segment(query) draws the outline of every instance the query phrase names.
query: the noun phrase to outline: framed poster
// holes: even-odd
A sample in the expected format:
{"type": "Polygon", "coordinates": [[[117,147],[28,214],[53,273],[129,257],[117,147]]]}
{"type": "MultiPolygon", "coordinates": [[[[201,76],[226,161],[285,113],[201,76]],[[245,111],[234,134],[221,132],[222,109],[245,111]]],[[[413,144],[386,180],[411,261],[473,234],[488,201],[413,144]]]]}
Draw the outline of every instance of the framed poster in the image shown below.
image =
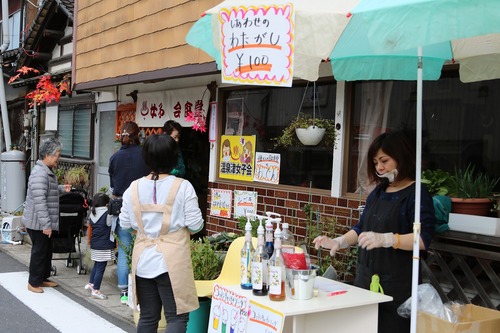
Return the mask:
{"type": "Polygon", "coordinates": [[[232,99],[228,99],[226,103],[226,118],[225,135],[242,135],[243,131],[244,116],[243,107],[243,98],[236,98],[232,99]]]}

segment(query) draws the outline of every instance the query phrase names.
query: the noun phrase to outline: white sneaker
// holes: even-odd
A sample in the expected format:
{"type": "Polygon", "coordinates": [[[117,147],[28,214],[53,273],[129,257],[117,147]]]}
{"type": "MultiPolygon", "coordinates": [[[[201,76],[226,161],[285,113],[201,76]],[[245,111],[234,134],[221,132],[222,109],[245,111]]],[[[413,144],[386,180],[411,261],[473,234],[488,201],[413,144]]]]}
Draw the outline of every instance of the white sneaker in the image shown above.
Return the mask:
{"type": "Polygon", "coordinates": [[[93,286],[94,288],[94,285],[90,283],[87,283],[84,288],[86,290],[90,291],[90,292],[94,291],[93,286]]]}
{"type": "Polygon", "coordinates": [[[103,294],[98,290],[93,290],[92,293],[92,298],[104,300],[108,298],[107,296],[103,294]]]}

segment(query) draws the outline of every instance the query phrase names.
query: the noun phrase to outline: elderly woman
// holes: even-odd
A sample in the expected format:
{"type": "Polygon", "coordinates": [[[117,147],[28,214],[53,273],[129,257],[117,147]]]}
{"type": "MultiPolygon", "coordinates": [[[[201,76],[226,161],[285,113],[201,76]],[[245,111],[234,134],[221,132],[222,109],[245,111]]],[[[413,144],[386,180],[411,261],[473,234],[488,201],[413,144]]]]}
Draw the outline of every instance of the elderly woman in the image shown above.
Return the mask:
{"type": "Polygon", "coordinates": [[[48,280],[51,272],[52,248],[52,232],[59,230],[59,194],[71,191],[71,185],[58,185],[57,178],[52,169],[58,164],[60,158],[61,144],[56,138],[50,138],[41,142],[39,149],[39,158],[30,175],[28,183],[26,201],[24,212],[22,220],[32,241],[32,247],[29,268],[28,290],[37,293],[43,293],[42,287],[56,287],[57,283],[48,280]]]}

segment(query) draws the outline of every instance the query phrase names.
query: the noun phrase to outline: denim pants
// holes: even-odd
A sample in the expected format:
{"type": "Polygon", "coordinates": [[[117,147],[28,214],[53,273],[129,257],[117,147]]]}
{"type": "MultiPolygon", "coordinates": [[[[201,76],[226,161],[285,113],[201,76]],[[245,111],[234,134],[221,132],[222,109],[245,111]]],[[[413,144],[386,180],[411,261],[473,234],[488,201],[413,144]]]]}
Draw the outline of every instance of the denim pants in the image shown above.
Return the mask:
{"type": "Polygon", "coordinates": [[[51,272],[52,250],[53,252],[52,242],[52,238],[50,238],[40,230],[26,229],[32,242],[31,254],[29,266],[29,275],[28,282],[34,287],[39,287],[42,283],[50,277],[51,272]]]}
{"type": "Polygon", "coordinates": [[[177,310],[170,279],[168,273],[164,273],[152,279],[143,278],[136,276],[136,289],[138,301],[140,305],[140,316],[137,328],[137,333],[157,333],[159,322],[161,318],[161,311],[163,306],[165,318],[167,323],[165,333],[186,333],[187,325],[189,318],[189,312],[178,315],[176,313],[177,310]]]}
{"type": "Polygon", "coordinates": [[[121,243],[118,244],[118,253],[117,268],[118,288],[123,289],[128,289],[128,281],[129,269],[127,263],[127,255],[125,251],[122,247],[130,248],[132,238],[131,233],[127,230],[122,229],[119,223],[119,219],[118,218],[116,229],[116,233],[121,243]]]}
{"type": "Polygon", "coordinates": [[[91,271],[89,279],[89,283],[93,284],[93,289],[98,290],[100,290],[100,287],[107,264],[107,261],[99,262],[96,261],[91,271]]]}

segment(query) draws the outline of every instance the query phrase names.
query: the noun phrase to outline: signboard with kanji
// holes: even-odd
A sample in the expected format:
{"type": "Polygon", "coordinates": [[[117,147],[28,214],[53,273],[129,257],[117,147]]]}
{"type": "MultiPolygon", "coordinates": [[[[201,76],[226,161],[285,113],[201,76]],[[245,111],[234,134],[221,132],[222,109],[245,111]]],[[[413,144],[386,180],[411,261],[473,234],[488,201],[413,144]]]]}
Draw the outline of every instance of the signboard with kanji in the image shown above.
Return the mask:
{"type": "Polygon", "coordinates": [[[280,165],[281,155],[276,153],[256,152],[255,165],[254,177],[254,181],[269,183],[274,184],[279,184],[280,172],[280,165]]]}
{"type": "Polygon", "coordinates": [[[209,93],[206,92],[206,87],[194,87],[192,88],[187,88],[145,93],[138,94],[136,110],[136,122],[141,127],[162,127],[167,120],[174,120],[184,127],[191,127],[196,124],[196,120],[201,118],[206,121],[207,113],[209,106],[209,93]]]}
{"type": "Polygon", "coordinates": [[[293,79],[294,49],[294,6],[290,3],[257,6],[222,8],[219,14],[219,19],[221,30],[222,82],[237,84],[270,85],[291,87],[293,79]]]}
{"type": "Polygon", "coordinates": [[[253,181],[254,169],[254,162],[256,138],[255,136],[236,136],[222,135],[221,140],[219,174],[220,178],[232,179],[246,181],[253,181]]]}
{"type": "Polygon", "coordinates": [[[230,218],[231,216],[231,212],[232,196],[233,192],[230,190],[219,189],[211,188],[211,200],[210,215],[214,216],[230,218]]]}

